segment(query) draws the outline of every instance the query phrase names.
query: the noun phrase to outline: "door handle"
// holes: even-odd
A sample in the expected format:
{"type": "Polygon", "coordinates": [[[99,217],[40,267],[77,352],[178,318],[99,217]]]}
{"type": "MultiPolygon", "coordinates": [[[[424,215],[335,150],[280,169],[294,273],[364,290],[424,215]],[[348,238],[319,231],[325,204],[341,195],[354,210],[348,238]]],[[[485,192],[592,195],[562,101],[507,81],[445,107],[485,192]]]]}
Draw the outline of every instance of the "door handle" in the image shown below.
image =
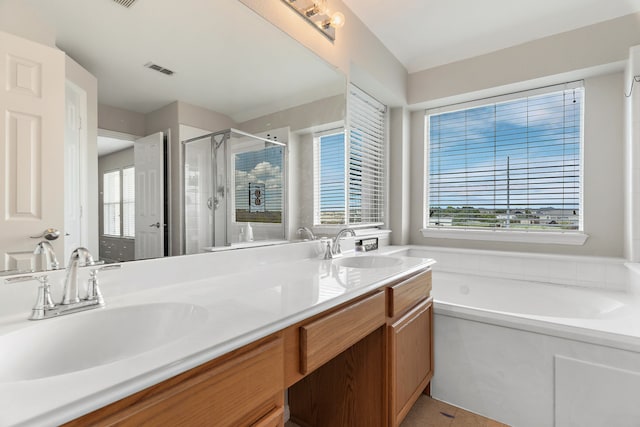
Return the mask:
{"type": "Polygon", "coordinates": [[[60,233],[58,229],[52,228],[47,228],[47,229],[43,231],[41,235],[35,236],[30,236],[30,238],[35,239],[43,238],[43,237],[47,240],[51,240],[49,241],[55,240],[59,237],[60,233]]]}
{"type": "Polygon", "coordinates": [[[154,224],[152,224],[148,227],[153,227],[160,228],[160,226],[161,226],[159,222],[158,222],[154,224]]]}

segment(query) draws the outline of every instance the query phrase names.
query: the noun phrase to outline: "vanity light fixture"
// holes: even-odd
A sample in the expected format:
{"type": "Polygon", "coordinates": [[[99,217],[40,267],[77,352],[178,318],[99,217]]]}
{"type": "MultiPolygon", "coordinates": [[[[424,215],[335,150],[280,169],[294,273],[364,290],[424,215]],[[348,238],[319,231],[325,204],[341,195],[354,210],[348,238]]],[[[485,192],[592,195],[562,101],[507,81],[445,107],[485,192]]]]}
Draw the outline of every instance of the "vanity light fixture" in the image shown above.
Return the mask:
{"type": "Polygon", "coordinates": [[[335,29],[343,26],[345,22],[345,16],[340,12],[331,12],[328,7],[328,0],[281,0],[322,33],[326,37],[331,41],[335,41],[335,29]]]}

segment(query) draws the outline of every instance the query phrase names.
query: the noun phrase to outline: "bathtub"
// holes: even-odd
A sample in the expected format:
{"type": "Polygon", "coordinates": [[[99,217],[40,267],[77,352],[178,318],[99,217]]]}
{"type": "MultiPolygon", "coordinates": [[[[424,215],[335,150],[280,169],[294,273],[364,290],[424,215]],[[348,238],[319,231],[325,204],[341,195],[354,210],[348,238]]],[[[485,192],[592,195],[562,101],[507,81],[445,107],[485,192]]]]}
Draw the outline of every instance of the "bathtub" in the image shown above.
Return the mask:
{"type": "MultiPolygon", "coordinates": [[[[640,409],[637,400],[640,395],[640,302],[631,285],[609,289],[552,283],[549,277],[543,282],[477,274],[461,274],[451,264],[433,268],[435,374],[430,388],[433,397],[513,426],[549,427],[578,426],[640,426],[640,409]]],[[[399,250],[395,254],[438,259],[439,249],[412,247],[399,250]]],[[[552,257],[554,262],[574,262],[575,258],[552,257]]],[[[537,257],[526,253],[527,262],[542,262],[537,257]]],[[[466,259],[479,251],[462,252],[462,258],[466,259]]],[[[625,266],[618,261],[592,259],[593,262],[612,262],[625,266]]]]}

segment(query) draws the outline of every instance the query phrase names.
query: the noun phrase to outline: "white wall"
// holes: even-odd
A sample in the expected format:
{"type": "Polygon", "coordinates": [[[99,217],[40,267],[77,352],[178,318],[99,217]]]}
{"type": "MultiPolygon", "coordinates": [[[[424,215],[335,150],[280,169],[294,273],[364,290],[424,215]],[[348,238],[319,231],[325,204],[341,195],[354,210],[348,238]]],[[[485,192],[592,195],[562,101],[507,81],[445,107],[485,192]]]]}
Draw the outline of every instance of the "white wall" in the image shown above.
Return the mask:
{"type": "Polygon", "coordinates": [[[640,13],[623,17],[537,40],[487,54],[410,74],[408,81],[408,103],[414,107],[427,108],[519,90],[528,89],[571,80],[605,72],[613,66],[621,70],[628,57],[629,47],[640,43],[640,13]]]}
{"type": "Polygon", "coordinates": [[[388,106],[406,105],[407,83],[407,72],[403,65],[398,61],[380,41],[341,0],[330,0],[332,10],[340,11],[345,15],[346,23],[344,27],[336,30],[336,39],[334,44],[318,31],[314,30],[310,25],[295,12],[279,1],[247,0],[239,0],[308,48],[347,76],[349,80],[388,106]]]}
{"type": "Polygon", "coordinates": [[[2,30],[33,41],[53,47],[55,47],[55,31],[44,23],[41,12],[34,8],[28,5],[22,0],[2,0],[0,3],[0,30],[2,30]]]}
{"type": "Polygon", "coordinates": [[[640,261],[640,83],[635,81],[632,86],[632,81],[636,76],[640,76],[640,46],[635,46],[630,49],[628,65],[625,71],[624,86],[624,93],[631,96],[625,98],[625,229],[625,257],[630,260],[636,262],[640,261]]]}
{"type": "Polygon", "coordinates": [[[410,140],[409,136],[410,116],[408,109],[400,107],[390,109],[389,119],[390,141],[388,153],[389,157],[389,167],[388,220],[389,228],[393,230],[391,237],[391,244],[406,245],[410,239],[411,231],[409,227],[411,202],[410,195],[410,140]]]}

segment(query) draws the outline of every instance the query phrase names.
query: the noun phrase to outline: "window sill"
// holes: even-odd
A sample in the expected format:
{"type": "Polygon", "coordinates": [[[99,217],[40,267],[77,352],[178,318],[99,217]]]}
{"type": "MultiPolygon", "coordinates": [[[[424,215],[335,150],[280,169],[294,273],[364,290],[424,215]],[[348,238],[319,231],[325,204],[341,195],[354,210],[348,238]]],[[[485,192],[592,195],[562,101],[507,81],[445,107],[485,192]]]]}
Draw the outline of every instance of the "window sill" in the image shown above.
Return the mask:
{"type": "Polygon", "coordinates": [[[449,239],[474,240],[526,243],[568,245],[583,245],[590,235],[580,232],[533,232],[490,230],[457,229],[443,228],[427,228],[420,230],[424,237],[449,239]]]}
{"type": "Polygon", "coordinates": [[[389,234],[391,231],[387,229],[381,229],[374,225],[314,225],[311,230],[316,234],[323,235],[321,234],[333,235],[337,234],[341,230],[346,228],[350,228],[355,231],[357,236],[362,236],[384,234],[389,234]]]}

